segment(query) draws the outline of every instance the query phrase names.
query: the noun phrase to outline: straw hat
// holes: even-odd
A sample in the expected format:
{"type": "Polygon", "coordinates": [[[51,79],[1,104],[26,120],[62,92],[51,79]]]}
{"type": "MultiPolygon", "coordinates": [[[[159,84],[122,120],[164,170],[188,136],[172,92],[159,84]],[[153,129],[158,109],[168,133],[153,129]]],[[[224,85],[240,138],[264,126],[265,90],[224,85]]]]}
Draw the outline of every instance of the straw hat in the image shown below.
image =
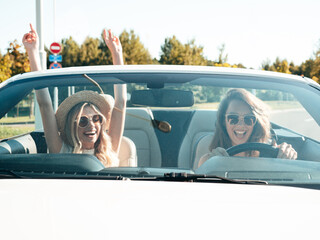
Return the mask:
{"type": "Polygon", "coordinates": [[[84,90],[76,93],[70,96],[63,101],[59,106],[56,112],[56,118],[59,132],[60,132],[62,138],[65,140],[67,139],[65,132],[65,127],[67,119],[68,114],[73,107],[82,102],[91,103],[98,108],[101,113],[107,118],[108,114],[111,110],[113,107],[112,96],[108,95],[107,96],[103,95],[101,95],[93,91],[84,90]]]}

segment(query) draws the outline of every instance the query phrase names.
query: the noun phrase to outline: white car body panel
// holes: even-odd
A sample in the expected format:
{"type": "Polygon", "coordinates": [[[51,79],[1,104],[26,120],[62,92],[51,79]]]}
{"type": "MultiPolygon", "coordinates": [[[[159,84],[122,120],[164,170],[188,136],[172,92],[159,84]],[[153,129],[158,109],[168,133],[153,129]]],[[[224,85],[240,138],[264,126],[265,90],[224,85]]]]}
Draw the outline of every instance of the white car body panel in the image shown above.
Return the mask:
{"type": "Polygon", "coordinates": [[[35,72],[30,72],[22,74],[17,75],[1,83],[0,82],[0,87],[1,87],[13,81],[22,80],[31,78],[36,77],[46,77],[59,76],[86,74],[117,73],[124,73],[122,72],[131,73],[151,73],[155,72],[160,73],[192,73],[203,74],[226,75],[234,76],[255,77],[264,77],[266,78],[292,82],[313,83],[314,81],[308,78],[300,76],[276,72],[256,70],[251,69],[231,68],[222,67],[202,66],[174,65],[103,65],[99,66],[91,66],[71,67],[65,68],[44,70],[35,72]]]}
{"type": "Polygon", "coordinates": [[[308,189],[281,186],[202,183],[168,182],[93,180],[22,180],[14,179],[6,180],[2,179],[0,183],[0,194],[1,202],[0,211],[2,216],[0,221],[1,231],[1,239],[96,239],[244,239],[317,239],[320,211],[320,191],[308,189]]]}
{"type": "MultiPolygon", "coordinates": [[[[320,191],[311,189],[269,185],[254,185],[211,183],[171,182],[126,180],[122,181],[104,180],[54,179],[0,179],[0,212],[2,216],[0,222],[0,239],[26,240],[61,239],[197,239],[282,239],[319,239],[318,220],[320,214],[320,191]]],[[[266,83],[276,83],[275,86],[281,86],[283,92],[289,85],[295,87],[312,85],[317,90],[320,86],[307,78],[287,74],[243,69],[190,66],[139,65],[111,66],[73,67],[20,74],[0,83],[3,101],[11,84],[18,88],[20,84],[27,87],[25,90],[47,86],[64,85],[64,76],[72,77],[76,75],[75,79],[70,78],[70,84],[82,78],[82,74],[94,75],[114,73],[167,73],[206,74],[249,81],[251,77],[254,84],[266,83]]],[[[307,170],[303,168],[300,177],[291,179],[277,178],[281,183],[293,184],[301,178],[308,184],[318,185],[318,168],[307,170]],[[312,173],[316,173],[314,179],[312,173]]],[[[307,150],[317,156],[318,143],[308,143],[307,150]]],[[[316,119],[320,119],[320,113],[316,110],[308,112],[316,119]]],[[[54,177],[54,173],[40,175],[40,177],[54,177]]],[[[25,93],[20,89],[20,97],[25,93]]],[[[83,78],[82,82],[86,83],[87,79],[83,78]]],[[[33,177],[31,173],[27,172],[28,176],[33,177]]],[[[289,174],[295,174],[292,170],[289,174]]]]}

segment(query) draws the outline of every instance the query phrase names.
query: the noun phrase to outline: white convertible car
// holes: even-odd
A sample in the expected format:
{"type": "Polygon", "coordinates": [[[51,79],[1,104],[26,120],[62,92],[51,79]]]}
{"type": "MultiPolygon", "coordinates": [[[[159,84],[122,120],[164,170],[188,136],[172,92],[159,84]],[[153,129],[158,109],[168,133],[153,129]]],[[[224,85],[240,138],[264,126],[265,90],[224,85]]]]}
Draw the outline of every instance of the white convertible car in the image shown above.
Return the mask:
{"type": "Polygon", "coordinates": [[[0,235],[2,239],[195,239],[319,239],[320,192],[320,85],[305,77],[261,71],[225,68],[180,66],[138,66],[110,66],[78,67],[29,73],[18,75],[0,84],[0,129],[28,129],[16,136],[0,139],[0,235]],[[94,155],[80,154],[49,154],[47,148],[41,122],[36,109],[33,123],[34,90],[48,87],[56,104],[61,103],[68,95],[85,89],[99,91],[97,87],[87,80],[84,74],[97,81],[106,94],[113,95],[113,84],[127,84],[128,97],[125,127],[119,158],[131,167],[105,168],[94,155]],[[217,112],[220,102],[229,89],[246,89],[267,104],[270,109],[270,142],[291,144],[298,156],[296,160],[277,158],[277,148],[269,144],[250,142],[226,149],[229,156],[213,156],[200,166],[200,158],[210,152],[209,147],[216,129],[217,112]],[[260,152],[256,157],[241,157],[235,155],[250,151],[260,152]],[[25,110],[32,120],[21,117],[25,110]],[[12,126],[12,120],[22,119],[12,126]]]}

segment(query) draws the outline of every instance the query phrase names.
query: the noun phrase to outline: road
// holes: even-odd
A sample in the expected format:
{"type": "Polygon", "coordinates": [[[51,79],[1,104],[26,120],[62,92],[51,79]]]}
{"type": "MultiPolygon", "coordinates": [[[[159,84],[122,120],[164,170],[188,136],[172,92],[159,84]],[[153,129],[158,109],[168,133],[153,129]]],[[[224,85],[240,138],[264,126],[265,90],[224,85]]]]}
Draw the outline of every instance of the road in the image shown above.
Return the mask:
{"type": "Polygon", "coordinates": [[[290,110],[280,110],[274,111],[272,112],[270,117],[271,121],[284,127],[291,129],[296,132],[300,133],[304,135],[315,139],[319,141],[320,141],[320,128],[318,125],[308,113],[303,109],[294,109],[290,110]]]}

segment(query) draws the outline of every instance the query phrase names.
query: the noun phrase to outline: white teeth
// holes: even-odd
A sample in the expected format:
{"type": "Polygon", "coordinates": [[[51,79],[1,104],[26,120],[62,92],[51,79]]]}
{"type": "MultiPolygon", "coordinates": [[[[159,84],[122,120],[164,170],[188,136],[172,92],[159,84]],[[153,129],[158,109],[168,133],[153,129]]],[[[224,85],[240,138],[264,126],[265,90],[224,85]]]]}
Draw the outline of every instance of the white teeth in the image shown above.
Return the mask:
{"type": "Polygon", "coordinates": [[[244,131],[235,131],[236,134],[244,134],[246,132],[244,131]]]}
{"type": "Polygon", "coordinates": [[[87,132],[84,134],[89,135],[93,135],[97,133],[95,132],[87,132]]]}

